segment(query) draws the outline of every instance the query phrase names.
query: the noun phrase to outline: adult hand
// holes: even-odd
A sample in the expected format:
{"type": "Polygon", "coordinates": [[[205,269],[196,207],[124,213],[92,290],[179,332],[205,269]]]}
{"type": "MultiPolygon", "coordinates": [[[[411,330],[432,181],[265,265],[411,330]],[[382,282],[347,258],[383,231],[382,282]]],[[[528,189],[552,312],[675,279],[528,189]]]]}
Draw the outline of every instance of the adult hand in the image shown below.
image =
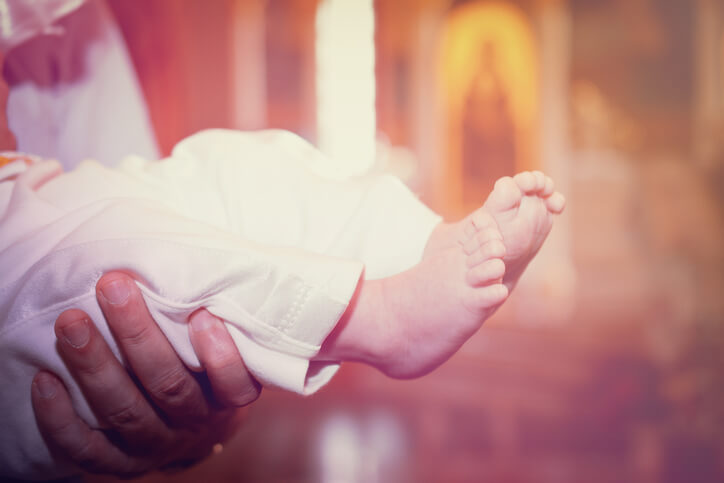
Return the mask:
{"type": "Polygon", "coordinates": [[[59,350],[98,419],[108,430],[92,429],[76,414],[67,391],[60,380],[52,374],[42,371],[35,376],[32,391],[32,400],[39,428],[53,451],[74,463],[83,471],[132,477],[162,467],[185,466],[209,454],[214,444],[224,441],[235,429],[238,413],[235,409],[253,402],[260,395],[260,386],[248,373],[236,348],[221,321],[202,309],[190,316],[190,335],[195,351],[206,371],[206,376],[193,374],[184,365],[150,315],[139,290],[131,277],[122,273],[109,273],[97,283],[97,298],[112,332],[138,383],[134,381],[112,352],[87,315],[79,310],[68,310],[58,317],[55,326],[59,350]],[[213,395],[203,388],[210,384],[213,395]]]}

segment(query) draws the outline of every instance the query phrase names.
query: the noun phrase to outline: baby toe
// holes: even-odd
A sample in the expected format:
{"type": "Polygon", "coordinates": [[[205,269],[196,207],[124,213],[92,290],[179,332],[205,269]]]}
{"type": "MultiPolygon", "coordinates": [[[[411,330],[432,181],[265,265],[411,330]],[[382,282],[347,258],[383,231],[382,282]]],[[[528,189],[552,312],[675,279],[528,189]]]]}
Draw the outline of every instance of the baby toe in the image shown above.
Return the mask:
{"type": "Polygon", "coordinates": [[[534,191],[536,192],[540,192],[544,189],[545,185],[545,176],[541,171],[537,171],[537,170],[532,172],[533,176],[534,176],[535,184],[534,191]]]}
{"type": "Polygon", "coordinates": [[[495,281],[500,281],[505,273],[505,265],[502,260],[497,258],[486,261],[468,270],[466,276],[466,280],[469,285],[477,287],[488,284],[495,281]]]}
{"type": "Polygon", "coordinates": [[[555,192],[550,196],[546,199],[546,207],[551,213],[558,214],[562,212],[565,206],[565,199],[563,195],[559,192],[555,192]]]}
{"type": "Polygon", "coordinates": [[[506,254],[505,246],[501,240],[497,239],[493,239],[480,246],[477,250],[474,251],[468,256],[466,261],[468,268],[474,267],[488,260],[497,258],[502,259],[506,254]]]}
{"type": "Polygon", "coordinates": [[[524,193],[528,193],[532,192],[536,190],[536,177],[532,172],[526,171],[517,174],[514,176],[514,180],[517,185],[524,193]]]}
{"type": "Polygon", "coordinates": [[[510,209],[517,205],[520,201],[523,195],[521,189],[513,178],[507,176],[501,178],[496,181],[495,186],[484,205],[485,209],[493,214],[510,209]]]}
{"type": "Polygon", "coordinates": [[[495,239],[502,240],[502,236],[497,228],[490,227],[477,232],[463,244],[463,249],[466,255],[471,255],[487,242],[495,239]]]}
{"type": "Polygon", "coordinates": [[[544,186],[540,193],[542,197],[548,197],[553,194],[554,190],[554,183],[552,179],[548,176],[545,176],[545,179],[544,186]]]}
{"type": "Polygon", "coordinates": [[[511,185],[514,183],[514,179],[509,176],[504,176],[495,181],[494,190],[505,190],[511,185]]]}

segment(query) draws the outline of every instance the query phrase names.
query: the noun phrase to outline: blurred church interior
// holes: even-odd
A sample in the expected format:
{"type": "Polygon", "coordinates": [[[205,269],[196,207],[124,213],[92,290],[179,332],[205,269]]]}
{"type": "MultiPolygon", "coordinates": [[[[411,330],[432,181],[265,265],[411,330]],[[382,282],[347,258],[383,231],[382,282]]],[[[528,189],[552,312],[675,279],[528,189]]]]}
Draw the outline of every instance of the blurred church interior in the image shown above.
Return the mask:
{"type": "Polygon", "coordinates": [[[146,481],[413,482],[724,482],[724,2],[718,0],[268,0],[110,0],[110,4],[126,38],[145,93],[158,139],[165,154],[180,138],[207,127],[288,129],[333,152],[344,163],[346,149],[354,169],[397,173],[432,208],[454,220],[482,202],[497,177],[537,168],[554,177],[569,206],[509,301],[455,357],[432,374],[415,381],[391,381],[367,367],[348,365],[322,392],[309,398],[269,390],[250,408],[247,424],[222,452],[182,474],[146,476],[146,481]]]}

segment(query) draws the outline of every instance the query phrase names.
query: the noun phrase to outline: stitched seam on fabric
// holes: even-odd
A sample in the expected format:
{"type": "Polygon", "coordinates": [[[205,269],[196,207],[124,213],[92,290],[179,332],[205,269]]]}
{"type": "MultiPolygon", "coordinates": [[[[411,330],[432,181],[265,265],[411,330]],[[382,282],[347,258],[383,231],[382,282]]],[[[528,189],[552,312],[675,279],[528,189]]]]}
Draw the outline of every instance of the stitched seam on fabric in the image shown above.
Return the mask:
{"type": "Polygon", "coordinates": [[[282,333],[286,335],[291,326],[296,323],[301,312],[304,307],[308,302],[311,297],[312,287],[305,284],[297,293],[295,299],[290,308],[282,319],[282,321],[279,328],[282,333]]]}
{"type": "Polygon", "coordinates": [[[281,319],[279,328],[282,332],[286,332],[286,328],[291,322],[291,318],[292,318],[301,297],[307,286],[304,286],[299,288],[296,292],[293,300],[289,308],[281,319]]]}
{"type": "MultiPolygon", "coordinates": [[[[251,322],[267,330],[272,333],[274,337],[272,341],[282,340],[283,341],[305,350],[317,350],[320,346],[310,344],[300,341],[289,336],[278,328],[268,324],[253,315],[232,299],[220,293],[213,296],[231,305],[246,315],[251,322]]],[[[161,296],[151,291],[146,286],[139,284],[140,287],[144,294],[155,301],[171,309],[186,310],[198,308],[204,304],[199,303],[181,303],[172,301],[161,296]]]]}

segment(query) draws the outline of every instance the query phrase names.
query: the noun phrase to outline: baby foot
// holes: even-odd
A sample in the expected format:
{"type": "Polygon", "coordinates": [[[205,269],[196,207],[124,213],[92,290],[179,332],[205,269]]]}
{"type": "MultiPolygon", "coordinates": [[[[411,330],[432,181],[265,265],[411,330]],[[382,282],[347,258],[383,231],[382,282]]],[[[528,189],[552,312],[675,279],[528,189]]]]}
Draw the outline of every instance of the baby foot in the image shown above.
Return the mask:
{"type": "Polygon", "coordinates": [[[388,375],[400,378],[418,377],[436,368],[458,350],[462,345],[503,302],[507,298],[508,290],[502,282],[505,271],[503,238],[492,216],[483,209],[479,209],[458,223],[439,225],[431,236],[421,262],[410,270],[389,278],[380,280],[385,311],[391,317],[387,324],[393,343],[386,359],[375,365],[388,375]]]}
{"type": "Polygon", "coordinates": [[[522,272],[541,246],[552,226],[552,215],[562,212],[565,202],[563,196],[553,190],[552,180],[538,172],[525,172],[514,177],[501,178],[483,206],[458,223],[438,225],[431,235],[419,264],[403,273],[379,280],[362,280],[353,300],[337,326],[324,342],[317,360],[352,360],[371,364],[391,377],[406,378],[422,376],[435,368],[452,356],[462,345],[503,302],[522,272]]]}
{"type": "Polygon", "coordinates": [[[561,213],[565,204],[565,198],[559,193],[554,191],[553,181],[549,177],[538,171],[520,173],[512,177],[505,177],[498,180],[493,190],[482,208],[494,218],[502,235],[506,253],[503,259],[506,266],[506,272],[503,281],[508,290],[512,289],[526,267],[539,250],[552,227],[553,215],[561,213]]]}

